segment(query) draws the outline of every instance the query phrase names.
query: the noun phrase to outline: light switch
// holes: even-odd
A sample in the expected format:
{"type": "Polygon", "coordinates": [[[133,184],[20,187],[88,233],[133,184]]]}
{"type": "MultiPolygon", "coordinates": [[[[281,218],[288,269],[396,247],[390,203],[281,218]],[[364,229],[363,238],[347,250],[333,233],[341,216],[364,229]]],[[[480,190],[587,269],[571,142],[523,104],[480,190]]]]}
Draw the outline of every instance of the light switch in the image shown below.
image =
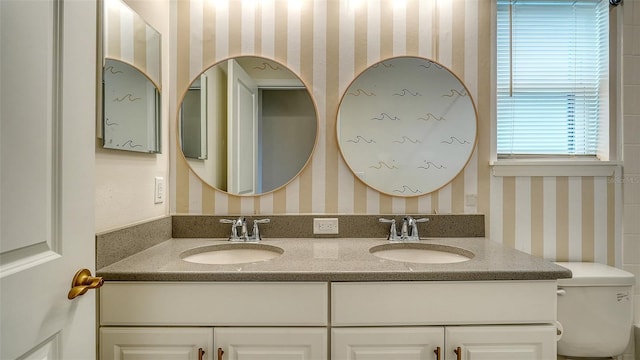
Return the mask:
{"type": "Polygon", "coordinates": [[[154,203],[156,204],[160,204],[164,202],[165,194],[165,182],[163,177],[155,177],[155,184],[154,199],[154,203]]]}

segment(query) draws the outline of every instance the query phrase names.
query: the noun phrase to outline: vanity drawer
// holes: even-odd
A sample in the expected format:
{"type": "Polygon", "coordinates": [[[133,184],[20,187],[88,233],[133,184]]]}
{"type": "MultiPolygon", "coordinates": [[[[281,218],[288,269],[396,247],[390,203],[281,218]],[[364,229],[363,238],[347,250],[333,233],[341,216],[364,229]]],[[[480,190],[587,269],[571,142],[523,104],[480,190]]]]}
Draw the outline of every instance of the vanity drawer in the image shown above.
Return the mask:
{"type": "Polygon", "coordinates": [[[100,325],[142,325],[220,326],[326,326],[328,322],[328,284],[308,282],[208,282],[204,283],[176,282],[111,282],[107,281],[100,290],[100,325]]]}
{"type": "Polygon", "coordinates": [[[332,326],[374,326],[397,325],[432,325],[550,323],[556,321],[556,281],[491,281],[453,282],[438,281],[434,282],[412,282],[332,283],[331,296],[332,316],[332,326]]]}

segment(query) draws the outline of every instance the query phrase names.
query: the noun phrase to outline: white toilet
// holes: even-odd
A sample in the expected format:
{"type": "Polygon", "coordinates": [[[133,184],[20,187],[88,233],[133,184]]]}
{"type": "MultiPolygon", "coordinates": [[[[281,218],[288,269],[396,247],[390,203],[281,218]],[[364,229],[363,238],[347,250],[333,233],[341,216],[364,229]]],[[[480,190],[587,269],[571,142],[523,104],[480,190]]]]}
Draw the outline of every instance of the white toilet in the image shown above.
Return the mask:
{"type": "Polygon", "coordinates": [[[571,359],[576,358],[610,358],[618,356],[624,353],[631,338],[633,303],[633,297],[632,286],[635,282],[634,275],[620,269],[597,263],[559,262],[557,264],[571,270],[573,274],[572,279],[558,279],[558,320],[563,328],[562,336],[558,343],[558,354],[571,359]]]}

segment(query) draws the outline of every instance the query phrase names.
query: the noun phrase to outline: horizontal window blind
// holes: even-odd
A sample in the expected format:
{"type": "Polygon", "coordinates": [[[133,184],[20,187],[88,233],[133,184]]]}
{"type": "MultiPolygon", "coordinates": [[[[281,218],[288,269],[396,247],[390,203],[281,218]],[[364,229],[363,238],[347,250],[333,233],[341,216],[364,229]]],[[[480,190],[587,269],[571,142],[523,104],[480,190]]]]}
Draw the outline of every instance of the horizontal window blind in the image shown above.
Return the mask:
{"type": "Polygon", "coordinates": [[[608,117],[606,111],[608,99],[608,2],[604,0],[497,0],[497,151],[500,156],[525,155],[596,155],[598,148],[598,134],[602,116],[608,117]]]}

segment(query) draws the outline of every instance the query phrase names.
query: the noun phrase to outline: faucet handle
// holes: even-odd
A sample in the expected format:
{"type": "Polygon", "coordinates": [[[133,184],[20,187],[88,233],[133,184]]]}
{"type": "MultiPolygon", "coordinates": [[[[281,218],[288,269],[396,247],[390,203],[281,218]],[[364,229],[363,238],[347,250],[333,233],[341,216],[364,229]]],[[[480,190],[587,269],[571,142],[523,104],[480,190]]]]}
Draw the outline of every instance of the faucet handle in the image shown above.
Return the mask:
{"type": "Polygon", "coordinates": [[[397,236],[396,224],[396,220],[394,219],[379,218],[379,222],[382,223],[390,223],[391,225],[388,237],[387,239],[393,241],[397,240],[398,234],[397,236]]]}
{"type": "Polygon", "coordinates": [[[427,218],[421,218],[415,219],[409,216],[408,217],[404,219],[408,219],[409,225],[411,226],[410,235],[408,236],[408,240],[413,241],[419,241],[420,239],[419,237],[417,223],[422,223],[427,222],[430,220],[427,218]]]}
{"type": "Polygon", "coordinates": [[[253,229],[253,236],[254,241],[258,241],[261,240],[261,236],[259,230],[258,224],[270,223],[270,219],[266,218],[268,219],[254,219],[253,224],[254,222],[253,229]]]}
{"type": "Polygon", "coordinates": [[[222,223],[228,224],[232,224],[231,235],[230,233],[229,240],[232,241],[238,241],[237,226],[241,224],[237,221],[239,220],[231,219],[220,219],[219,222],[222,223]]]}

